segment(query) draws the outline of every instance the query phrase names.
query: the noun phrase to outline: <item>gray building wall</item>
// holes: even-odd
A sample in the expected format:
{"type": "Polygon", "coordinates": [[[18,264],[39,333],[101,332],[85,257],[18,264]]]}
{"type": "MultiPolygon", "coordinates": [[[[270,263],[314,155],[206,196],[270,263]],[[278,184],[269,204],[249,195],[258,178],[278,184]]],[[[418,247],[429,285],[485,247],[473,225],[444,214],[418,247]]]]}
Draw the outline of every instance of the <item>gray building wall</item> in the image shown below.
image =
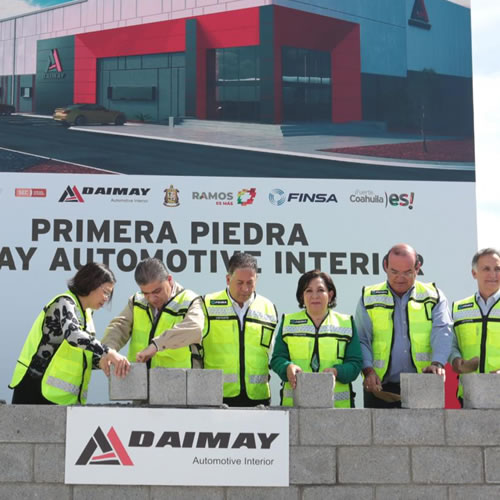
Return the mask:
{"type": "Polygon", "coordinates": [[[368,410],[290,409],[290,488],[267,488],[64,485],[64,468],[66,407],[0,405],[0,500],[34,499],[85,500],[118,499],[122,500],[199,499],[227,500],[256,498],[273,500],[376,499],[495,499],[500,498],[500,410],[368,410]]]}

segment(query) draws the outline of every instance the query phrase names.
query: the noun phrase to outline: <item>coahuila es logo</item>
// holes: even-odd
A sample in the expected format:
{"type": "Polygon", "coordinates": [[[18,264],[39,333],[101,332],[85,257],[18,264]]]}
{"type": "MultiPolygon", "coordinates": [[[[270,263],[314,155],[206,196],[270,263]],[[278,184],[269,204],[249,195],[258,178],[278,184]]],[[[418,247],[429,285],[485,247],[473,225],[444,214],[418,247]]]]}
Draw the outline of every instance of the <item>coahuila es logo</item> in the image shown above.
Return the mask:
{"type": "Polygon", "coordinates": [[[51,49],[50,53],[48,57],[48,63],[46,72],[44,74],[44,79],[61,79],[65,78],[66,74],[63,70],[59,54],[57,49],[51,49]]]}
{"type": "Polygon", "coordinates": [[[276,206],[281,206],[286,202],[309,203],[326,203],[333,202],[338,203],[338,201],[335,194],[331,193],[321,193],[299,192],[291,192],[287,194],[282,189],[276,188],[269,192],[269,199],[270,203],[276,206]]]}
{"type": "Polygon", "coordinates": [[[88,442],[75,464],[76,465],[94,465],[98,464],[131,466],[134,465],[121,441],[113,427],[111,427],[106,436],[100,427],[98,427],[88,442]],[[94,454],[98,448],[101,453],[94,454]]]}
{"type": "Polygon", "coordinates": [[[110,200],[113,202],[147,202],[147,196],[151,188],[139,188],[117,187],[93,187],[85,186],[81,191],[75,186],[72,187],[68,186],[67,187],[60,197],[59,202],[75,202],[82,203],[85,201],[82,195],[91,196],[106,196],[117,197],[110,200]]]}
{"type": "Polygon", "coordinates": [[[357,189],[354,193],[349,196],[350,203],[371,204],[378,204],[385,205],[385,208],[390,207],[406,207],[411,210],[414,206],[414,201],[415,197],[414,192],[398,194],[399,193],[390,193],[384,192],[384,195],[380,195],[370,190],[361,190],[357,189]]]}

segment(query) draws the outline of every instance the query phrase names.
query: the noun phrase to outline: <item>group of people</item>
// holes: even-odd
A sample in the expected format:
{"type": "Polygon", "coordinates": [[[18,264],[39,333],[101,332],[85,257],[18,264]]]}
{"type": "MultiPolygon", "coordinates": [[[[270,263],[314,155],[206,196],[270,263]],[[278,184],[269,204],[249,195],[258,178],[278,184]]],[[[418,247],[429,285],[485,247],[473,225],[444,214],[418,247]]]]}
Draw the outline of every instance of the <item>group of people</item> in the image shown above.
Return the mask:
{"type": "Polygon", "coordinates": [[[101,342],[96,339],[91,314],[111,299],[116,280],[112,272],[102,264],[90,263],[81,268],[69,283],[68,290],[52,299],[37,317],[19,356],[10,385],[14,390],[12,404],[85,404],[91,369],[99,367],[109,376],[112,365],[118,377],[127,377],[131,362],[145,362],[149,367],[221,369],[223,373],[224,404],[244,407],[270,404],[270,368],[282,379],[281,404],[292,407],[298,372],[329,372],[335,379],[335,408],[354,408],[352,382],[363,372],[364,408],[399,408],[400,373],[432,373],[444,376],[444,364],[449,361],[456,373],[500,371],[500,253],[491,247],[477,252],[472,259],[472,275],[477,280],[478,290],[474,295],[455,302],[450,313],[447,298],[434,284],[417,281],[421,260],[415,249],[404,243],[392,247],[382,260],[387,281],[364,287],[354,317],[334,311],[337,292],[331,276],[319,270],[308,271],[299,278],[296,295],[300,311],[278,317],[276,307],[270,300],[256,293],[258,266],[254,256],[238,252],[229,260],[225,290],[201,296],[177,283],[160,260],[149,258],[140,262],[134,272],[139,291],[130,297],[124,310],[109,323],[101,342]],[[129,342],[127,358],[117,353],[129,342]]]}

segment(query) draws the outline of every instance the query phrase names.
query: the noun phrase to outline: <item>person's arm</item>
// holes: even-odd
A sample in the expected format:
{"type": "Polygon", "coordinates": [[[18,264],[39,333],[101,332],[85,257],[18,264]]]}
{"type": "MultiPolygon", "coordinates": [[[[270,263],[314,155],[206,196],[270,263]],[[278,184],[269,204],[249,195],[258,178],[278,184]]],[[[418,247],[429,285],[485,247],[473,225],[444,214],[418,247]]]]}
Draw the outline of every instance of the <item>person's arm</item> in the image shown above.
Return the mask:
{"type": "Polygon", "coordinates": [[[283,326],[283,317],[282,317],[275,330],[274,338],[275,336],[273,353],[270,361],[271,368],[284,382],[288,381],[287,374],[287,368],[291,363],[290,356],[287,344],[283,340],[282,334],[283,326]]]}
{"type": "Polygon", "coordinates": [[[205,318],[202,297],[196,297],[191,304],[183,320],[153,339],[147,348],[136,354],[136,360],[139,362],[147,362],[159,351],[167,349],[175,349],[195,344],[201,344],[203,331],[205,326],[205,318]]]}
{"type": "Polygon", "coordinates": [[[196,297],[190,305],[183,320],[153,339],[160,351],[167,349],[175,349],[193,344],[201,344],[205,320],[201,297],[196,297]]]}
{"type": "Polygon", "coordinates": [[[440,365],[444,367],[450,355],[453,335],[452,328],[453,323],[449,309],[447,300],[443,293],[439,290],[440,299],[434,307],[432,311],[432,328],[431,335],[432,357],[432,362],[436,365],[440,365]]]}
{"type": "Polygon", "coordinates": [[[101,342],[106,345],[119,352],[128,342],[131,336],[133,324],[133,296],[128,300],[127,304],[120,314],[112,319],[105,331],[101,342]]]}
{"type": "Polygon", "coordinates": [[[358,376],[362,368],[363,359],[362,356],[360,343],[354,321],[353,323],[353,331],[351,340],[347,345],[345,351],[344,359],[343,363],[334,365],[333,366],[337,371],[336,378],[342,383],[346,384],[355,380],[358,376]]]}
{"type": "Polygon", "coordinates": [[[476,371],[478,367],[479,363],[479,357],[474,357],[469,360],[463,359],[458,343],[456,332],[453,332],[452,339],[451,352],[448,361],[451,365],[454,371],[459,374],[468,373],[476,371]]]}

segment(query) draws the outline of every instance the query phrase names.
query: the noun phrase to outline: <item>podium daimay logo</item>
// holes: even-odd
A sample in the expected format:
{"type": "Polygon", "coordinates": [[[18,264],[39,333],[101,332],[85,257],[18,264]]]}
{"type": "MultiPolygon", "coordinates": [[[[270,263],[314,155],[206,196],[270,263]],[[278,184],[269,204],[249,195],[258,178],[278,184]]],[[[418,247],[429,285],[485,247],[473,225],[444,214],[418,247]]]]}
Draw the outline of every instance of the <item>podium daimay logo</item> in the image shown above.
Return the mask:
{"type": "Polygon", "coordinates": [[[64,192],[59,200],[59,202],[75,202],[82,203],[85,202],[83,198],[75,185],[72,189],[68,184],[68,186],[64,192]]]}
{"type": "Polygon", "coordinates": [[[132,466],[134,465],[117,434],[112,426],[106,436],[100,427],[97,427],[96,431],[89,441],[75,464],[76,465],[117,465],[132,466]],[[95,452],[99,450],[97,454],[95,452]]]}

